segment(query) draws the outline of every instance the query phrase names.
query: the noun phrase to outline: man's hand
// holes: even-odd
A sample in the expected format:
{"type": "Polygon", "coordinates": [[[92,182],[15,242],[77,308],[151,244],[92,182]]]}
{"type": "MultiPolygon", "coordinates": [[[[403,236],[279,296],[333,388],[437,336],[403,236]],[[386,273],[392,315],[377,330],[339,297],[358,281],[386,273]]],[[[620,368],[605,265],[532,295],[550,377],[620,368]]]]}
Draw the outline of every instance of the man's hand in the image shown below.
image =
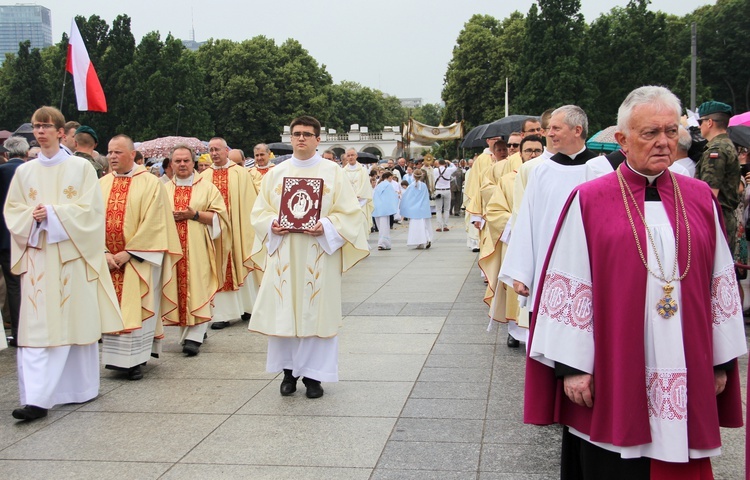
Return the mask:
{"type": "Polygon", "coordinates": [[[132,256],[126,251],[121,251],[113,256],[115,264],[117,265],[117,268],[123,268],[125,264],[131,260],[132,256]]]}
{"type": "Polygon", "coordinates": [[[186,210],[174,211],[173,216],[175,221],[185,221],[194,218],[196,212],[192,209],[189,206],[186,210]]]}
{"type": "Polygon", "coordinates": [[[478,230],[481,230],[482,226],[482,222],[480,221],[474,221],[473,223],[474,227],[478,230]]]}
{"type": "Polygon", "coordinates": [[[114,255],[108,252],[105,252],[105,255],[108,267],[110,271],[116,270],[120,267],[116,264],[114,255]]]}
{"type": "Polygon", "coordinates": [[[307,231],[303,232],[305,233],[312,236],[320,236],[324,234],[324,229],[322,224],[319,220],[315,225],[312,230],[307,231]]]}
{"type": "Polygon", "coordinates": [[[563,385],[566,396],[573,402],[580,406],[584,406],[589,408],[593,408],[594,394],[594,388],[593,375],[589,374],[582,374],[578,375],[569,375],[564,377],[563,385]]]}
{"type": "Polygon", "coordinates": [[[516,280],[514,280],[513,285],[514,290],[516,294],[521,296],[528,297],[529,295],[529,290],[527,286],[521,282],[516,280]]]}
{"type": "Polygon", "coordinates": [[[272,233],[276,235],[285,235],[289,233],[289,230],[281,228],[277,220],[273,220],[271,226],[272,233]]]}
{"type": "Polygon", "coordinates": [[[43,221],[47,218],[47,213],[46,208],[44,205],[40,204],[35,207],[35,208],[32,213],[32,215],[34,219],[37,223],[41,223],[43,221]]]}
{"type": "Polygon", "coordinates": [[[714,370],[715,380],[715,393],[717,396],[723,392],[726,386],[727,378],[727,374],[725,370],[714,370]]]}

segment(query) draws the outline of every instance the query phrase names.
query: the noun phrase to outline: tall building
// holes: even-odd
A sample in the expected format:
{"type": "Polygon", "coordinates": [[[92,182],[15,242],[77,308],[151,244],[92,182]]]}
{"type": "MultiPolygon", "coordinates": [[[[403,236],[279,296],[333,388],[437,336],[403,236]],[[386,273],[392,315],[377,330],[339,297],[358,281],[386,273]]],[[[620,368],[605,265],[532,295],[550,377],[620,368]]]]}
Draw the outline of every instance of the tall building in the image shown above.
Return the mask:
{"type": "Polygon", "coordinates": [[[31,4],[19,4],[0,6],[0,65],[4,62],[6,53],[17,53],[21,42],[30,40],[32,48],[44,48],[52,45],[51,10],[45,7],[31,4]]]}

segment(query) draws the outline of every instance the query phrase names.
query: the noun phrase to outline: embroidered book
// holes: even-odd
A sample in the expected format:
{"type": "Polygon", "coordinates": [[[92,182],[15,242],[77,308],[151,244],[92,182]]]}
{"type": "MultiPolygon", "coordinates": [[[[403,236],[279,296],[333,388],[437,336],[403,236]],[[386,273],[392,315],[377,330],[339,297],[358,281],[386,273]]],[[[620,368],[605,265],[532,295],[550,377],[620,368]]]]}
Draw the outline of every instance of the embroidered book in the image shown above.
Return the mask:
{"type": "Polygon", "coordinates": [[[320,219],[323,184],[323,179],[319,178],[289,177],[284,177],[282,183],[282,189],[280,210],[278,222],[281,227],[292,232],[303,232],[311,230],[320,219]]]}

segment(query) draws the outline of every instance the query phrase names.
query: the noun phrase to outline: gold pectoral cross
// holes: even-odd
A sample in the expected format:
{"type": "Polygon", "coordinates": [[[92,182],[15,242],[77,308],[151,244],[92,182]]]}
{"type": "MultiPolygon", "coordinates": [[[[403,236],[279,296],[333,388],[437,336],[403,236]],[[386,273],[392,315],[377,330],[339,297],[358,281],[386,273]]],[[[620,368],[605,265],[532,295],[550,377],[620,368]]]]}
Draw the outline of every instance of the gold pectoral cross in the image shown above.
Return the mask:
{"type": "Polygon", "coordinates": [[[657,311],[662,318],[668,319],[675,315],[678,309],[676,300],[671,297],[671,294],[674,288],[670,283],[663,285],[664,295],[657,305],[657,311]]]}

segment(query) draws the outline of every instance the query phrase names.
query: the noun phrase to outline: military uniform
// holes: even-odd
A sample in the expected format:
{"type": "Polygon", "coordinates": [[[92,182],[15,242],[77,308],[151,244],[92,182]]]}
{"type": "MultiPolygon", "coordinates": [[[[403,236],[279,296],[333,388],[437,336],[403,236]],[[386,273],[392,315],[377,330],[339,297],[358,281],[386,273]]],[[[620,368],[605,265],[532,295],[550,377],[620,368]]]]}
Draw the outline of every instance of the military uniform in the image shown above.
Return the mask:
{"type": "MultiPolygon", "coordinates": [[[[704,181],[713,189],[718,189],[717,198],[721,208],[730,251],[734,252],[737,239],[737,221],[733,211],[738,207],[740,199],[738,189],[741,175],[738,156],[734,145],[727,133],[720,133],[709,140],[701,159],[696,166],[696,178],[704,181]]],[[[717,113],[731,115],[731,107],[721,102],[712,101],[703,103],[699,108],[699,117],[705,117],[717,113]]]]}

